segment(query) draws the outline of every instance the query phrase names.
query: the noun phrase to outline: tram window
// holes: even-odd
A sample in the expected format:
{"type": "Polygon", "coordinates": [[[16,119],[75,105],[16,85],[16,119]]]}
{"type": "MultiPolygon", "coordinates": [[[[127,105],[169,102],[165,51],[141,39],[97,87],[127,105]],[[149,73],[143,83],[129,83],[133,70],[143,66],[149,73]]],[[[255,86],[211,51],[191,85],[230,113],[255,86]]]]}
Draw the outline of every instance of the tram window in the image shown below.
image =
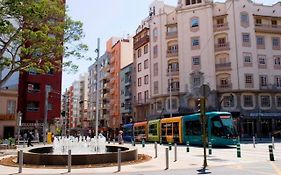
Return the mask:
{"type": "Polygon", "coordinates": [[[161,135],[164,136],[166,135],[166,123],[163,123],[161,126],[161,135]]]}
{"type": "Polygon", "coordinates": [[[145,127],[143,126],[139,126],[141,127],[135,127],[135,135],[144,134],[145,134],[145,127]]]}
{"type": "Polygon", "coordinates": [[[177,122],[173,123],[173,133],[174,137],[178,137],[179,135],[179,124],[180,123],[177,122]]]}
{"type": "Polygon", "coordinates": [[[157,135],[157,124],[153,124],[149,125],[149,134],[153,135],[157,135]]]}
{"type": "Polygon", "coordinates": [[[223,133],[223,127],[221,121],[219,117],[216,117],[212,118],[212,135],[219,136],[225,135],[223,133]]]}
{"type": "Polygon", "coordinates": [[[167,126],[167,135],[172,135],[172,123],[168,123],[167,126]]]}
{"type": "Polygon", "coordinates": [[[201,135],[201,125],[199,121],[187,121],[186,123],[185,121],[186,131],[186,135],[201,135]]]}

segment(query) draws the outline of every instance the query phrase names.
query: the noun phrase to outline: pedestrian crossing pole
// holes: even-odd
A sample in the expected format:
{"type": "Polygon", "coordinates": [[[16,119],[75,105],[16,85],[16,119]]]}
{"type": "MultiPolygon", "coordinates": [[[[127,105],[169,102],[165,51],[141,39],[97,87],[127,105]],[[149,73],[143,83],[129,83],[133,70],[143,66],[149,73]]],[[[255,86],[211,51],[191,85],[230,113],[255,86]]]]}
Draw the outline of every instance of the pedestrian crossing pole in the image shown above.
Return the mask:
{"type": "Polygon", "coordinates": [[[210,141],[208,144],[209,151],[209,155],[212,155],[212,143],[210,141]]]}
{"type": "Polygon", "coordinates": [[[269,153],[270,161],[274,161],[273,147],[272,145],[269,145],[269,153]]]}
{"type": "Polygon", "coordinates": [[[241,158],[241,151],[240,142],[237,142],[237,158],[241,158]]]}
{"type": "Polygon", "coordinates": [[[186,144],[187,148],[186,146],[186,152],[189,152],[190,150],[189,145],[189,141],[187,141],[186,144]]]}

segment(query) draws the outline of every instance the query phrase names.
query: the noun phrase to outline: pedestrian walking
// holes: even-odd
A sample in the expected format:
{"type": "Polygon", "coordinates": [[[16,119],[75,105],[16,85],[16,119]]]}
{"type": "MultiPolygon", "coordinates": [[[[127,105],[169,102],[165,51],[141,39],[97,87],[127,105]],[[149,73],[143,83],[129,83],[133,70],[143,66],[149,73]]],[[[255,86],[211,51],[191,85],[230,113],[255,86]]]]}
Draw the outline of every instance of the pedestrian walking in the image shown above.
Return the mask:
{"type": "Polygon", "coordinates": [[[27,131],[27,136],[28,142],[27,146],[30,147],[28,146],[33,146],[32,143],[31,143],[34,137],[35,136],[33,136],[31,131],[29,131],[28,133],[27,131]]]}

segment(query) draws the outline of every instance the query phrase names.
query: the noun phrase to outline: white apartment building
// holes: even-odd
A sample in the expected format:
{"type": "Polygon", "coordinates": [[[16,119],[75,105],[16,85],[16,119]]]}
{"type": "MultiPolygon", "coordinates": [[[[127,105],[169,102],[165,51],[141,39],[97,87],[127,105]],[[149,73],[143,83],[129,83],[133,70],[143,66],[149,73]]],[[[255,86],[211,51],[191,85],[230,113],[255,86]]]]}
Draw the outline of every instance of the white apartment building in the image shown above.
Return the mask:
{"type": "MultiPolygon", "coordinates": [[[[268,6],[255,3],[249,0],[228,0],[223,3],[215,3],[210,0],[179,0],[176,7],[166,5],[161,1],[156,0],[151,5],[147,24],[149,31],[149,49],[150,66],[149,70],[150,92],[150,117],[174,115],[182,115],[196,110],[196,99],[200,97],[199,88],[202,84],[207,84],[211,89],[207,102],[207,110],[222,110],[232,112],[234,118],[238,123],[238,128],[244,136],[258,135],[264,137],[281,128],[281,49],[280,45],[281,33],[281,2],[268,6]],[[172,104],[170,111],[170,87],[172,104]]],[[[134,69],[138,69],[138,64],[144,61],[141,57],[137,59],[134,69]]],[[[144,91],[145,87],[138,86],[135,94],[144,91]]],[[[143,77],[144,72],[136,72],[136,78],[143,77]]],[[[142,100],[143,96],[136,96],[137,100],[142,100]]]]}

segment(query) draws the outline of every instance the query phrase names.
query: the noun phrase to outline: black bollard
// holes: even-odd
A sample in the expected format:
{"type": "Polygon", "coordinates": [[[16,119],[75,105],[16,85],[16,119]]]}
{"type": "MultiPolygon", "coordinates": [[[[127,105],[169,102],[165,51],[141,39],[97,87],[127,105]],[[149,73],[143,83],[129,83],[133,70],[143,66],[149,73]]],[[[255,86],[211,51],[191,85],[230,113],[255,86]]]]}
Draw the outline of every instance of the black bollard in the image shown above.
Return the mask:
{"type": "Polygon", "coordinates": [[[270,161],[274,161],[274,158],[273,149],[272,145],[269,145],[269,153],[270,161]]]}

